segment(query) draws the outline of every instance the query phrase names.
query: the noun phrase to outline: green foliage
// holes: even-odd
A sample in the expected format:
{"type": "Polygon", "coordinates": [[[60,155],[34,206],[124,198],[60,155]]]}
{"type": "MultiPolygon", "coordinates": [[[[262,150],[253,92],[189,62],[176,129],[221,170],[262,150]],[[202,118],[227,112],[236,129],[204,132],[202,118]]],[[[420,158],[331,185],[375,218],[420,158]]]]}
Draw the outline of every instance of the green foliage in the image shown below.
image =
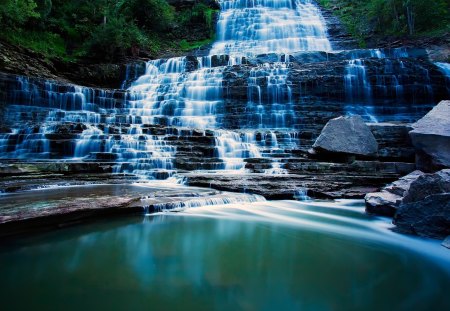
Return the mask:
{"type": "Polygon", "coordinates": [[[27,31],[19,30],[12,32],[12,31],[5,34],[8,41],[14,44],[22,46],[41,53],[49,57],[60,57],[69,60],[73,58],[68,57],[66,52],[64,40],[57,34],[47,32],[33,31],[27,31]]]}
{"type": "Polygon", "coordinates": [[[121,16],[117,17],[113,16],[107,16],[106,23],[98,26],[96,28],[92,34],[91,38],[86,42],[86,50],[94,57],[103,58],[110,61],[114,60],[116,56],[120,56],[126,54],[126,51],[135,45],[138,46],[144,46],[147,42],[147,38],[133,22],[127,22],[125,18],[121,16]]]}
{"type": "Polygon", "coordinates": [[[40,18],[44,20],[49,16],[52,10],[52,4],[53,6],[52,0],[36,0],[36,4],[37,6],[36,10],[39,14],[40,18]]]}
{"type": "Polygon", "coordinates": [[[179,44],[180,47],[182,51],[188,51],[200,48],[201,47],[210,44],[214,41],[214,38],[211,38],[203,40],[195,41],[190,42],[185,39],[181,40],[179,44]]]}
{"type": "Polygon", "coordinates": [[[348,28],[349,32],[363,44],[365,38],[370,35],[374,34],[381,35],[418,35],[425,34],[439,30],[444,31],[449,31],[450,14],[450,5],[448,0],[435,0],[431,1],[415,0],[318,0],[322,5],[326,7],[334,10],[348,28]]]}
{"type": "Polygon", "coordinates": [[[187,51],[195,49],[203,45],[210,44],[214,40],[215,32],[215,24],[213,18],[219,11],[210,7],[200,2],[195,4],[192,8],[187,10],[183,10],[177,14],[177,21],[178,25],[180,25],[182,29],[190,29],[194,25],[201,25],[201,28],[205,31],[206,37],[200,40],[192,40],[184,39],[179,42],[179,46],[183,51],[187,51]]]}
{"type": "Polygon", "coordinates": [[[9,27],[14,27],[19,26],[24,24],[33,18],[39,18],[40,16],[38,12],[36,11],[37,5],[34,0],[0,0],[0,21],[4,26],[9,27]]]}
{"type": "Polygon", "coordinates": [[[162,31],[168,29],[174,21],[174,8],[169,5],[165,0],[131,0],[127,1],[122,1],[117,4],[116,8],[125,15],[131,18],[133,18],[138,26],[147,30],[151,30],[162,31]]]}
{"type": "Polygon", "coordinates": [[[0,0],[0,38],[9,42],[29,48],[42,53],[49,57],[61,57],[65,59],[73,59],[79,57],[103,59],[111,61],[116,60],[122,56],[131,54],[135,55],[141,50],[155,54],[162,50],[186,50],[198,47],[202,42],[209,43],[214,35],[213,15],[216,11],[206,5],[200,0],[196,0],[192,7],[181,8],[177,11],[164,0],[4,0],[0,0]],[[195,29],[195,31],[186,31],[186,29],[195,29]]]}

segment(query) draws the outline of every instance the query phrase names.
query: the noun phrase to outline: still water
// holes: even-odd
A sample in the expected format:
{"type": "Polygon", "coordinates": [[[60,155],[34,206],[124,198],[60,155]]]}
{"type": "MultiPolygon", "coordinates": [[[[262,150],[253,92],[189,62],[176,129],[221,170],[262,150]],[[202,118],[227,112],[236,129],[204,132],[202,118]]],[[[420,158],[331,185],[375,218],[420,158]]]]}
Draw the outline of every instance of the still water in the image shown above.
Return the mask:
{"type": "Polygon", "coordinates": [[[93,309],[128,310],[146,309],[152,310],[450,310],[450,250],[443,248],[438,241],[415,238],[392,233],[388,219],[366,216],[361,201],[316,202],[269,201],[240,205],[216,206],[190,209],[177,213],[163,213],[140,217],[129,217],[82,225],[3,243],[0,248],[0,299],[3,310],[89,310],[93,309]]]}

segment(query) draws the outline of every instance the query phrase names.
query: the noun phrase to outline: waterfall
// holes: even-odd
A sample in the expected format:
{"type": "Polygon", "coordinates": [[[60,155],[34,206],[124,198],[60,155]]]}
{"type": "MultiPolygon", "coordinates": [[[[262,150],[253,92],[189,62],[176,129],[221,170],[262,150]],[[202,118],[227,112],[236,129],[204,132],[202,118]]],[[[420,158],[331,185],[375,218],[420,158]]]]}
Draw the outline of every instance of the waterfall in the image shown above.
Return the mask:
{"type": "MultiPolygon", "coordinates": [[[[326,34],[325,23],[318,7],[310,0],[243,0],[237,1],[219,0],[221,9],[217,25],[217,40],[213,45],[208,56],[196,58],[192,57],[180,57],[147,61],[143,75],[141,64],[127,65],[122,87],[128,87],[127,92],[122,94],[72,85],[62,85],[48,81],[44,82],[32,82],[27,78],[19,77],[12,102],[18,107],[14,110],[22,121],[33,120],[44,125],[31,128],[22,127],[0,137],[0,156],[4,158],[55,158],[80,161],[113,163],[114,172],[131,173],[147,178],[168,178],[176,172],[175,158],[186,148],[178,142],[187,139],[211,141],[214,146],[211,156],[219,159],[206,166],[210,168],[245,172],[245,158],[258,158],[284,154],[284,148],[295,148],[298,138],[295,127],[292,92],[288,76],[290,66],[286,54],[301,51],[330,51],[331,47],[326,34]],[[262,64],[253,70],[248,80],[249,87],[247,109],[255,118],[248,121],[244,131],[229,130],[223,125],[221,116],[224,112],[223,76],[226,66],[212,66],[212,56],[217,55],[227,55],[229,66],[242,63],[243,59],[266,53],[280,54],[278,62],[262,64]],[[53,139],[57,135],[66,135],[67,139],[56,154],[53,139]]],[[[281,162],[275,158],[271,173],[284,173],[281,162]]]]}
{"type": "Polygon", "coordinates": [[[448,63],[436,62],[435,64],[445,76],[446,86],[448,94],[450,95],[450,64],[448,63]]]}
{"type": "Polygon", "coordinates": [[[269,53],[276,53],[280,54],[301,51],[328,51],[332,49],[326,34],[325,24],[319,9],[310,0],[243,0],[237,1],[219,0],[221,11],[217,25],[217,39],[211,51],[211,55],[226,54],[236,57],[246,57],[269,53]]]}
{"type": "MultiPolygon", "coordinates": [[[[327,92],[332,93],[326,80],[328,75],[320,65],[307,67],[313,63],[333,61],[337,68],[343,68],[339,62],[344,62],[342,89],[336,92],[340,98],[344,91],[346,100],[340,99],[344,113],[361,115],[371,122],[384,122],[383,116],[389,113],[402,121],[411,121],[410,114],[404,112],[402,105],[395,106],[393,101],[416,103],[413,96],[432,95],[430,68],[419,63],[413,66],[403,58],[410,57],[407,49],[376,50],[332,51],[323,17],[314,0],[218,0],[221,8],[218,18],[216,40],[207,56],[199,57],[189,56],[155,60],[127,65],[124,72],[123,90],[104,90],[17,76],[8,95],[7,119],[18,121],[7,134],[0,134],[0,158],[101,162],[117,173],[131,173],[146,179],[166,179],[181,171],[206,170],[230,171],[236,173],[287,174],[289,159],[295,156],[293,150],[305,148],[307,144],[300,145],[300,136],[309,143],[317,126],[327,114],[319,110],[314,116],[303,116],[302,111],[307,109],[316,94],[302,93],[310,87],[320,93],[323,81],[327,92]],[[303,84],[293,74],[309,79],[303,84]],[[238,93],[235,98],[230,95],[230,89],[238,93]]],[[[437,64],[448,75],[448,64],[437,64]]]]}
{"type": "MultiPolygon", "coordinates": [[[[127,114],[141,117],[142,124],[158,124],[172,126],[213,130],[215,141],[215,156],[223,162],[222,169],[239,171],[243,172],[245,164],[244,158],[261,158],[260,147],[254,139],[254,133],[244,134],[227,130],[220,130],[221,126],[217,120],[217,108],[222,105],[222,84],[224,67],[212,67],[211,57],[215,55],[229,55],[228,65],[240,64],[244,58],[266,53],[275,53],[279,54],[314,50],[327,51],[331,49],[323,19],[317,6],[308,0],[298,0],[294,2],[290,0],[258,0],[254,1],[244,0],[239,1],[219,0],[221,10],[217,25],[217,40],[210,51],[210,56],[196,58],[196,70],[188,70],[186,57],[149,61],[145,74],[137,79],[128,90],[133,96],[128,102],[127,114]]],[[[254,112],[255,119],[248,122],[251,128],[293,129],[294,125],[294,115],[291,91],[287,77],[290,64],[281,61],[273,64],[264,64],[253,70],[248,80],[249,88],[248,110],[254,112]],[[260,83],[262,78],[265,82],[264,93],[269,95],[263,98],[260,83]]],[[[283,172],[277,160],[273,172],[283,172]]],[[[175,152],[166,154],[169,163],[175,152]]],[[[276,144],[276,136],[271,141],[276,144]]]]}
{"type": "MultiPolygon", "coordinates": [[[[356,51],[352,52],[345,68],[344,81],[345,98],[348,103],[346,110],[347,114],[351,115],[356,114],[360,115],[368,121],[376,123],[380,121],[380,117],[376,110],[377,105],[373,102],[379,98],[395,98],[396,103],[404,103],[410,101],[415,102],[415,98],[409,99],[405,99],[405,83],[410,88],[409,93],[414,95],[417,92],[425,94],[432,102],[433,96],[433,91],[429,71],[418,64],[415,68],[407,68],[402,59],[410,57],[408,51],[404,48],[396,48],[389,50],[383,50],[377,49],[356,51]],[[411,85],[410,76],[415,71],[419,71],[424,80],[422,84],[416,83],[411,85]],[[369,72],[369,65],[371,69],[369,72]]],[[[397,115],[397,120],[401,121],[412,122],[407,116],[403,117],[401,111],[391,113],[397,115]]]]}

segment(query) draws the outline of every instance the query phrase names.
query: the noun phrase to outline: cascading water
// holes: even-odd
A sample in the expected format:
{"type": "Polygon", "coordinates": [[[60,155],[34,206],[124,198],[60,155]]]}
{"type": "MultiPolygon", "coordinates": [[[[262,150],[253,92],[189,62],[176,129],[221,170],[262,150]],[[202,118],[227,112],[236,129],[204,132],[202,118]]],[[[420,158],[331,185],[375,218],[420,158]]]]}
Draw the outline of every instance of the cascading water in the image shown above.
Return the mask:
{"type": "MultiPolygon", "coordinates": [[[[219,1],[221,11],[217,26],[217,39],[210,52],[210,56],[197,59],[197,69],[189,72],[186,67],[186,58],[174,58],[167,60],[150,61],[147,65],[146,73],[135,81],[129,89],[132,98],[129,102],[128,114],[140,117],[144,124],[157,124],[204,129],[218,129],[222,125],[217,123],[217,108],[222,104],[222,79],[224,67],[211,67],[211,59],[213,55],[229,55],[229,65],[242,63],[242,58],[265,53],[287,53],[299,51],[317,50],[326,51],[332,49],[327,38],[323,20],[319,10],[311,1],[307,0],[293,2],[289,0],[264,0],[262,1],[219,1]]],[[[255,119],[248,122],[250,128],[292,129],[294,125],[294,112],[291,106],[292,100],[291,91],[287,79],[289,64],[282,62],[271,64],[264,64],[254,70],[249,78],[249,98],[248,109],[255,112],[255,119]],[[261,93],[260,79],[265,79],[265,90],[261,93]]],[[[254,139],[248,139],[256,134],[244,134],[227,130],[214,130],[216,156],[224,162],[223,169],[232,170],[242,170],[245,164],[243,158],[257,158],[262,156],[258,145],[254,139]]],[[[281,172],[278,161],[274,172],[281,172]]],[[[272,141],[276,145],[276,135],[272,135],[272,141]]]]}
{"type": "Polygon", "coordinates": [[[221,12],[217,25],[217,40],[209,54],[213,55],[226,54],[236,57],[245,57],[268,53],[276,53],[280,54],[301,51],[327,51],[332,49],[326,34],[326,29],[319,9],[309,0],[258,0],[254,1],[244,0],[236,1],[220,0],[221,12]]]}
{"type": "MultiPolygon", "coordinates": [[[[395,98],[395,104],[402,103],[409,101],[415,102],[414,94],[417,92],[425,95],[432,103],[433,93],[429,71],[419,65],[414,68],[407,68],[402,59],[406,58],[410,56],[407,50],[403,48],[398,48],[385,51],[377,49],[356,51],[351,53],[351,58],[345,68],[344,85],[346,101],[349,103],[346,108],[348,115],[357,114],[362,116],[367,120],[375,123],[379,121],[379,113],[375,112],[376,106],[374,101],[379,98],[395,98]],[[414,96],[409,99],[405,99],[405,84],[410,84],[409,77],[413,71],[418,71],[423,78],[423,84],[415,83],[409,86],[411,88],[408,92],[414,96]],[[371,63],[372,58],[375,61],[371,63]]],[[[402,110],[398,111],[392,111],[391,115],[396,115],[398,120],[411,122],[408,116],[402,116],[402,110]]],[[[390,103],[391,108],[394,109],[392,103],[390,103]]]]}
{"type": "Polygon", "coordinates": [[[435,64],[441,71],[445,76],[446,82],[446,86],[448,94],[450,95],[450,63],[448,63],[436,62],[435,64]]]}
{"type": "MultiPolygon", "coordinates": [[[[299,131],[304,128],[302,111],[303,95],[302,84],[292,78],[293,71],[298,73],[303,61],[289,62],[299,56],[307,64],[317,58],[327,62],[329,56],[338,60],[349,60],[343,74],[347,106],[343,110],[349,114],[359,114],[376,123],[380,114],[379,107],[372,101],[378,97],[394,98],[399,101],[409,101],[408,93],[431,94],[430,72],[419,65],[413,66],[401,59],[409,56],[406,49],[353,51],[349,54],[314,52],[309,51],[331,51],[323,18],[317,6],[311,0],[242,0],[236,1],[220,0],[221,11],[217,22],[217,41],[213,44],[209,56],[199,57],[190,56],[156,60],[127,66],[122,87],[128,87],[127,91],[102,90],[18,77],[9,98],[8,117],[21,123],[7,134],[0,135],[0,158],[71,160],[93,162],[109,162],[116,172],[131,173],[149,178],[166,178],[181,170],[232,170],[236,172],[245,172],[246,163],[263,158],[253,172],[271,174],[286,174],[284,165],[300,145],[299,131]],[[227,83],[232,79],[240,80],[238,104],[228,97],[227,83]],[[421,76],[423,81],[418,83],[410,76],[421,76]],[[377,67],[371,64],[374,60],[378,60],[377,67]]],[[[380,109],[396,109],[391,101],[380,109]]],[[[306,72],[305,77],[318,76],[318,72],[306,72]]],[[[318,79],[313,82],[319,89],[322,80],[318,79]]],[[[389,111],[393,114],[400,115],[396,110],[389,111]]]]}

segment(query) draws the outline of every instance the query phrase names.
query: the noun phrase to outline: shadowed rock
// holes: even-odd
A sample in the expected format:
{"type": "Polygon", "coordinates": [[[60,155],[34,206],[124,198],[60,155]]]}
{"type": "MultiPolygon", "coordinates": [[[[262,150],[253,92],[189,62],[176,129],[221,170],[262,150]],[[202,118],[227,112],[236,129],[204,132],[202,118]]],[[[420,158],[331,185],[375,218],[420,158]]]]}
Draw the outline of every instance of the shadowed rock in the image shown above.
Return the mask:
{"type": "Polygon", "coordinates": [[[366,212],[386,216],[394,216],[394,224],[397,226],[395,230],[403,233],[414,234],[427,237],[442,239],[450,234],[450,170],[446,169],[433,174],[425,174],[420,171],[416,171],[385,187],[381,192],[371,193],[367,194],[365,198],[366,202],[366,212]]]}
{"type": "Polygon", "coordinates": [[[396,214],[394,219],[394,223],[397,227],[396,230],[403,233],[414,234],[421,236],[434,238],[443,239],[450,234],[450,193],[446,193],[444,194],[437,194],[428,196],[424,200],[401,205],[396,214]]]}
{"type": "Polygon", "coordinates": [[[407,190],[403,199],[403,203],[408,203],[421,201],[430,195],[437,194],[446,193],[450,193],[450,169],[446,169],[441,171],[434,174],[427,174],[420,176],[415,180],[411,183],[409,189],[407,190]]]}
{"type": "Polygon", "coordinates": [[[412,125],[413,129],[410,133],[411,140],[417,151],[417,156],[416,160],[418,168],[425,171],[432,171],[443,168],[450,167],[450,101],[442,101],[420,120],[412,125]]]}
{"type": "Polygon", "coordinates": [[[313,146],[314,150],[319,153],[323,152],[330,153],[341,153],[353,155],[370,156],[375,156],[378,150],[378,145],[376,140],[369,128],[360,116],[352,116],[350,117],[339,117],[331,120],[327,123],[319,136],[313,146]]]}
{"type": "Polygon", "coordinates": [[[447,237],[442,243],[443,246],[450,249],[450,236],[447,236],[447,237]]]}
{"type": "Polygon", "coordinates": [[[371,193],[367,194],[365,198],[366,204],[366,210],[368,213],[380,215],[385,216],[393,216],[402,202],[405,194],[408,190],[413,182],[425,173],[419,171],[415,171],[401,178],[393,183],[388,185],[379,192],[371,193]]]}

